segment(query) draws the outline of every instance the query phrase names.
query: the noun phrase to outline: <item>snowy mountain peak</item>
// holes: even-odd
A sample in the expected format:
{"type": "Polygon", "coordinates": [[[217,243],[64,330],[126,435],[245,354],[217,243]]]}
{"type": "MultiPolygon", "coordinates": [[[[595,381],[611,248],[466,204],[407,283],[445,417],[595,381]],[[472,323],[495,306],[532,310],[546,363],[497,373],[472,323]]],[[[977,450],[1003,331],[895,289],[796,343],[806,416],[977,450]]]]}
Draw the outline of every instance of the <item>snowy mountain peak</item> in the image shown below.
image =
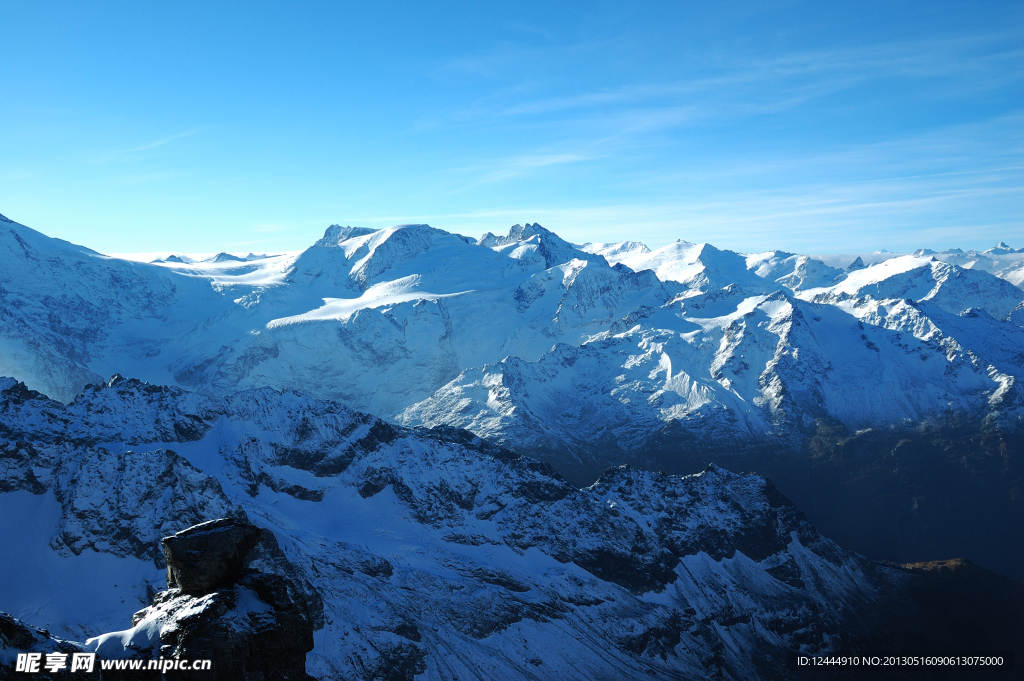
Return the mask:
{"type": "Polygon", "coordinates": [[[555,233],[545,228],[539,223],[528,223],[524,226],[517,224],[513,225],[506,236],[497,236],[489,232],[483,235],[477,243],[482,246],[488,247],[503,246],[529,240],[538,236],[540,240],[549,240],[564,244],[568,244],[555,233]]]}
{"type": "Polygon", "coordinates": [[[226,252],[222,252],[209,259],[209,262],[219,263],[228,262],[247,262],[246,258],[237,256],[226,252]]]}
{"type": "Polygon", "coordinates": [[[999,241],[995,247],[983,251],[983,254],[992,255],[1006,255],[1020,253],[1024,253],[1024,249],[1015,249],[1011,247],[1003,241],[999,241]]]}
{"type": "Polygon", "coordinates": [[[865,264],[862,258],[859,256],[845,268],[844,272],[848,274],[866,268],[865,264]]]}
{"type": "Polygon", "coordinates": [[[579,250],[597,255],[603,256],[612,264],[617,264],[621,256],[649,253],[651,249],[641,242],[631,241],[622,241],[624,242],[604,243],[586,243],[578,246],[579,250]]]}
{"type": "Polygon", "coordinates": [[[538,223],[527,223],[525,227],[517,223],[510,228],[507,236],[497,236],[490,232],[485,233],[478,241],[478,244],[485,247],[492,248],[496,246],[502,246],[526,240],[536,235],[549,236],[556,236],[551,232],[544,228],[538,223]]]}
{"type": "Polygon", "coordinates": [[[327,228],[323,237],[313,244],[317,247],[330,247],[339,245],[342,242],[354,237],[368,235],[378,230],[360,227],[342,226],[337,224],[333,224],[327,228]]]}
{"type": "Polygon", "coordinates": [[[589,261],[599,257],[579,249],[537,223],[528,223],[525,227],[518,224],[511,227],[507,236],[496,236],[489,232],[483,235],[477,242],[480,246],[506,253],[511,257],[521,260],[537,259],[542,262],[545,269],[564,264],[576,259],[589,261]]]}
{"type": "MultiPolygon", "coordinates": [[[[909,536],[957,547],[988,531],[991,559],[1019,569],[1020,550],[1019,452],[1024,430],[1024,293],[1005,272],[1024,260],[1020,254],[904,256],[853,257],[737,252],[680,241],[652,251],[639,243],[572,245],[536,223],[474,240],[421,224],[370,230],[333,225],[313,248],[260,260],[147,264],[103,256],[7,221],[0,223],[0,366],[0,391],[0,469],[8,471],[0,514],[46,512],[36,554],[59,553],[69,570],[112,555],[157,575],[157,541],[184,523],[245,515],[274,532],[298,572],[324,592],[325,619],[311,663],[321,678],[381,677],[391,661],[418,656],[441,679],[444,664],[503,678],[534,666],[520,655],[522,641],[573,655],[547,658],[535,678],[625,678],[640,654],[664,678],[708,676],[682,662],[778,627],[771,646],[794,646],[848,597],[863,603],[866,564],[818,536],[764,479],[704,467],[711,460],[733,469],[791,473],[790,484],[774,483],[823,518],[867,518],[846,536],[882,535],[878,557],[893,557],[909,536]],[[968,526],[942,515],[977,508],[968,526]],[[355,645],[362,657],[340,659],[332,651],[355,645]],[[923,439],[948,420],[958,430],[923,439]],[[964,489],[956,504],[944,504],[949,489],[964,489]]],[[[745,654],[723,678],[759,678],[745,654]]],[[[844,627],[836,620],[807,640],[817,646],[844,627]]]]}
{"type": "MultiPolygon", "coordinates": [[[[64,637],[125,620],[136,607],[52,597],[41,613],[38,594],[67,596],[114,573],[124,592],[143,602],[164,577],[165,557],[177,576],[181,564],[159,548],[162,538],[216,517],[257,524],[268,541],[255,550],[252,567],[289,578],[307,594],[317,631],[307,665],[320,678],[412,678],[381,673],[412,657],[424,678],[469,678],[486,663],[495,678],[702,678],[719,668],[722,678],[765,678],[790,649],[817,651],[852,645],[887,615],[881,600],[906,581],[896,569],[870,563],[826,539],[765,479],[709,466],[703,474],[680,477],[619,466],[586,489],[575,489],[536,462],[490,447],[455,429],[411,430],[347,411],[341,405],[270,391],[248,391],[210,399],[127,380],[93,391],[69,407],[46,401],[12,412],[8,395],[0,394],[4,425],[21,433],[17,443],[0,442],[4,513],[16,513],[15,503],[43,511],[20,542],[19,565],[46,564],[53,570],[22,570],[16,579],[35,588],[9,589],[4,607],[20,617],[33,613],[64,637]],[[191,432],[137,430],[145,422],[192,422],[206,426],[191,432]],[[714,657],[727,644],[764,654],[714,657]],[[545,677],[523,674],[537,665],[541,657],[545,677]],[[56,428],[65,435],[59,444],[50,435],[56,428]]],[[[114,634],[90,642],[131,638],[114,634]]]]}

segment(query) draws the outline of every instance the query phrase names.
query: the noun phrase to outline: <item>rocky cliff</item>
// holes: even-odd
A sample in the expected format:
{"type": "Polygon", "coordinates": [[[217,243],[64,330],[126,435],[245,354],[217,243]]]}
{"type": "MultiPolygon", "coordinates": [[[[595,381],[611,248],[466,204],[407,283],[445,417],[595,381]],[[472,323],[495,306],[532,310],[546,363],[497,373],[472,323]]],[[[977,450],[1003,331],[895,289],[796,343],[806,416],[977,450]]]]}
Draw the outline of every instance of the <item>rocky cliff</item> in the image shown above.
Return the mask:
{"type": "MultiPolygon", "coordinates": [[[[569,484],[546,465],[514,455],[460,429],[404,429],[331,402],[268,389],[245,391],[216,399],[118,377],[64,405],[9,381],[0,392],[3,540],[20,549],[0,570],[5,609],[13,615],[100,650],[142,637],[167,652],[201,650],[213,639],[227,638],[240,661],[275,626],[298,626],[267,612],[302,612],[314,629],[303,672],[322,679],[501,678],[546,679],[794,678],[786,652],[919,646],[923,602],[937,602],[925,574],[864,559],[822,536],[771,483],[756,475],[739,475],[714,466],[682,478],[619,466],[585,489],[569,484]],[[247,570],[237,559],[256,538],[239,524],[247,519],[261,530],[247,570]],[[228,550],[203,559],[221,532],[235,535],[228,550]],[[121,628],[138,606],[145,604],[128,635],[121,628]],[[228,520],[187,529],[212,517],[228,520]],[[163,626],[187,620],[195,629],[163,626]],[[75,574],[75,588],[69,590],[64,575],[75,574]]],[[[995,613],[1007,607],[1008,583],[990,593],[995,613]]],[[[299,636],[285,646],[288,660],[309,648],[299,636]]],[[[298,665],[281,666],[298,677],[298,665]]]]}

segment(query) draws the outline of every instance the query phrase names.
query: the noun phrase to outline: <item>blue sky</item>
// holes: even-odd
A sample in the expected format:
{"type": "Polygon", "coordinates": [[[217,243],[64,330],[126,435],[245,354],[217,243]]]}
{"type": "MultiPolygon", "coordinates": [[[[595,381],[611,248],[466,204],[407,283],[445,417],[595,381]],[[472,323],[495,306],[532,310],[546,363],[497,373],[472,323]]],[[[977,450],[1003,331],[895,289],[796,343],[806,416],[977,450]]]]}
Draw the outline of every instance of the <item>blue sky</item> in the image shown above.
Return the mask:
{"type": "Polygon", "coordinates": [[[338,2],[2,3],[0,10],[0,213],[41,231],[104,251],[273,251],[306,247],[332,222],[372,227],[419,221],[474,236],[534,220],[574,241],[643,240],[654,247],[680,238],[750,252],[772,248],[811,253],[991,246],[999,238],[1024,247],[1024,3],[630,2],[611,3],[342,3],[338,2]]]}

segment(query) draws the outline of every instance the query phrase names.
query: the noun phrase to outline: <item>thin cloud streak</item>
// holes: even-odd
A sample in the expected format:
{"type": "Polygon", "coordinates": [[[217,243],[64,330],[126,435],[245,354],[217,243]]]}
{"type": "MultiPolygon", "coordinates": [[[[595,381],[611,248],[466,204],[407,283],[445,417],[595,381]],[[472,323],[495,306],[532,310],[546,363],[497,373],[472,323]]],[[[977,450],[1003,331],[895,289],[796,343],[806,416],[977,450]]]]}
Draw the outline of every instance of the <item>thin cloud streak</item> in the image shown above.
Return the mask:
{"type": "Polygon", "coordinates": [[[459,169],[457,173],[478,175],[477,179],[469,184],[453,189],[450,193],[457,193],[475,187],[511,179],[526,177],[536,170],[591,160],[594,157],[580,153],[536,153],[527,155],[498,159],[484,166],[470,166],[459,169]]]}
{"type": "Polygon", "coordinates": [[[190,129],[185,131],[164,137],[149,143],[139,146],[122,150],[114,153],[127,155],[152,150],[164,146],[169,143],[195,134],[196,129],[190,129]]]}
{"type": "Polygon", "coordinates": [[[153,157],[152,152],[165,147],[175,141],[192,136],[198,132],[199,128],[193,128],[163,137],[141,145],[113,150],[92,158],[89,162],[97,164],[131,161],[153,157]]]}
{"type": "Polygon", "coordinates": [[[710,114],[721,111],[722,103],[741,104],[748,115],[783,110],[876,79],[899,77],[919,79],[957,79],[960,83],[954,95],[958,97],[1004,85],[1024,78],[1020,65],[1024,51],[1017,47],[1024,38],[1019,32],[935,40],[877,44],[854,48],[808,51],[760,59],[719,59],[711,67],[701,66],[698,71],[712,74],[663,83],[632,83],[615,88],[503,105],[500,101],[510,95],[522,99],[522,87],[509,92],[501,91],[471,108],[450,112],[452,120],[499,120],[503,118],[531,117],[596,109],[644,107],[656,101],[681,102],[692,108],[708,109],[710,114]],[[1009,47],[990,53],[974,53],[979,49],[1002,45],[1009,47]]]}
{"type": "Polygon", "coordinates": [[[698,202],[608,204],[603,206],[527,206],[454,213],[353,217],[350,222],[378,226],[422,221],[449,230],[472,228],[472,234],[506,229],[514,222],[540,222],[569,240],[620,241],[641,233],[658,235],[647,245],[655,247],[681,238],[692,241],[711,241],[715,245],[754,252],[776,248],[796,252],[843,252],[839,246],[849,240],[843,230],[855,225],[866,239],[875,241],[872,247],[910,250],[925,246],[988,247],[980,241],[1008,239],[1022,232],[1023,222],[1008,209],[1006,218],[981,226],[971,217],[973,205],[1001,202],[1009,204],[1024,193],[1024,182],[1002,187],[929,186],[925,192],[917,183],[898,184],[879,182],[851,186],[846,184],[808,186],[761,192],[741,192],[714,196],[698,202]],[[938,228],[953,230],[959,237],[938,245],[930,240],[938,228]],[[933,216],[946,224],[928,224],[927,216],[933,216]],[[971,226],[973,233],[963,231],[971,226]]]}

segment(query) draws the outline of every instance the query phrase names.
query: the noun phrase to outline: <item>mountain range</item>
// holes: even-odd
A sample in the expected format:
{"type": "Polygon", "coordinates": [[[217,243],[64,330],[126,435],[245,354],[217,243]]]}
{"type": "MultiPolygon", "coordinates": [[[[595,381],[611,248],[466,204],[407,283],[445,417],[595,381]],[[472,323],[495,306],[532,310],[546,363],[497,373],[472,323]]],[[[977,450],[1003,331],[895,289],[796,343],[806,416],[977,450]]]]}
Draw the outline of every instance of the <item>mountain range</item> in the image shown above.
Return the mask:
{"type": "Polygon", "coordinates": [[[980,645],[998,629],[1011,650],[1021,639],[1005,612],[1020,601],[1020,584],[984,570],[1024,579],[1024,397],[1024,252],[1001,243],[990,250],[809,256],[775,251],[750,255],[681,241],[653,250],[638,242],[572,244],[535,223],[475,239],[418,224],[375,230],[335,225],[303,252],[198,259],[180,253],[148,263],[112,258],[0,217],[0,377],[0,526],[20,558],[5,565],[2,611],[88,647],[138,640],[126,617],[162,588],[160,538],[215,517],[247,520],[272,532],[255,563],[296,583],[306,596],[316,632],[306,671],[319,678],[688,678],[792,678],[784,654],[968,640],[980,645]],[[993,614],[980,624],[970,602],[993,614]]]}
{"type": "MultiPolygon", "coordinates": [[[[154,658],[165,635],[194,625],[195,613],[221,590],[170,616],[166,604],[185,597],[174,589],[163,594],[165,563],[159,540],[212,517],[255,522],[270,538],[259,547],[252,567],[294,583],[314,642],[304,664],[309,675],[325,679],[550,679],[802,678],[788,655],[872,650],[1013,651],[1024,634],[1017,614],[1024,603],[1024,586],[960,561],[903,566],[873,562],[825,539],[767,479],[711,467],[684,478],[618,466],[582,490],[568,483],[548,466],[503,450],[457,428],[407,429],[331,402],[261,387],[215,398],[116,376],[64,406],[10,379],[0,380],[0,533],[8,555],[0,565],[3,609],[16,619],[0,620],[0,664],[13,664],[17,641],[29,638],[38,649],[86,650],[108,659],[154,658]]],[[[259,622],[269,608],[252,594],[241,622],[259,622]]],[[[218,679],[250,678],[237,670],[221,670],[218,679]]]]}
{"type": "Polygon", "coordinates": [[[305,251],[273,256],[217,257],[194,263],[182,256],[151,264],[120,260],[52,238],[4,218],[0,225],[0,371],[64,403],[115,373],[213,395],[266,386],[331,399],[404,426],[462,427],[494,444],[545,461],[578,486],[591,483],[609,466],[625,464],[675,474],[695,473],[711,462],[770,476],[829,535],[870,556],[905,561],[969,554],[985,566],[1023,578],[1024,553],[999,537],[1023,538],[1011,519],[1022,512],[1024,406],[1019,378],[1024,370],[1024,253],[1003,243],[986,251],[859,255],[847,262],[774,251],[749,255],[681,241],[653,251],[636,242],[573,245],[535,223],[475,239],[418,224],[375,230],[334,225],[305,251]]]}

